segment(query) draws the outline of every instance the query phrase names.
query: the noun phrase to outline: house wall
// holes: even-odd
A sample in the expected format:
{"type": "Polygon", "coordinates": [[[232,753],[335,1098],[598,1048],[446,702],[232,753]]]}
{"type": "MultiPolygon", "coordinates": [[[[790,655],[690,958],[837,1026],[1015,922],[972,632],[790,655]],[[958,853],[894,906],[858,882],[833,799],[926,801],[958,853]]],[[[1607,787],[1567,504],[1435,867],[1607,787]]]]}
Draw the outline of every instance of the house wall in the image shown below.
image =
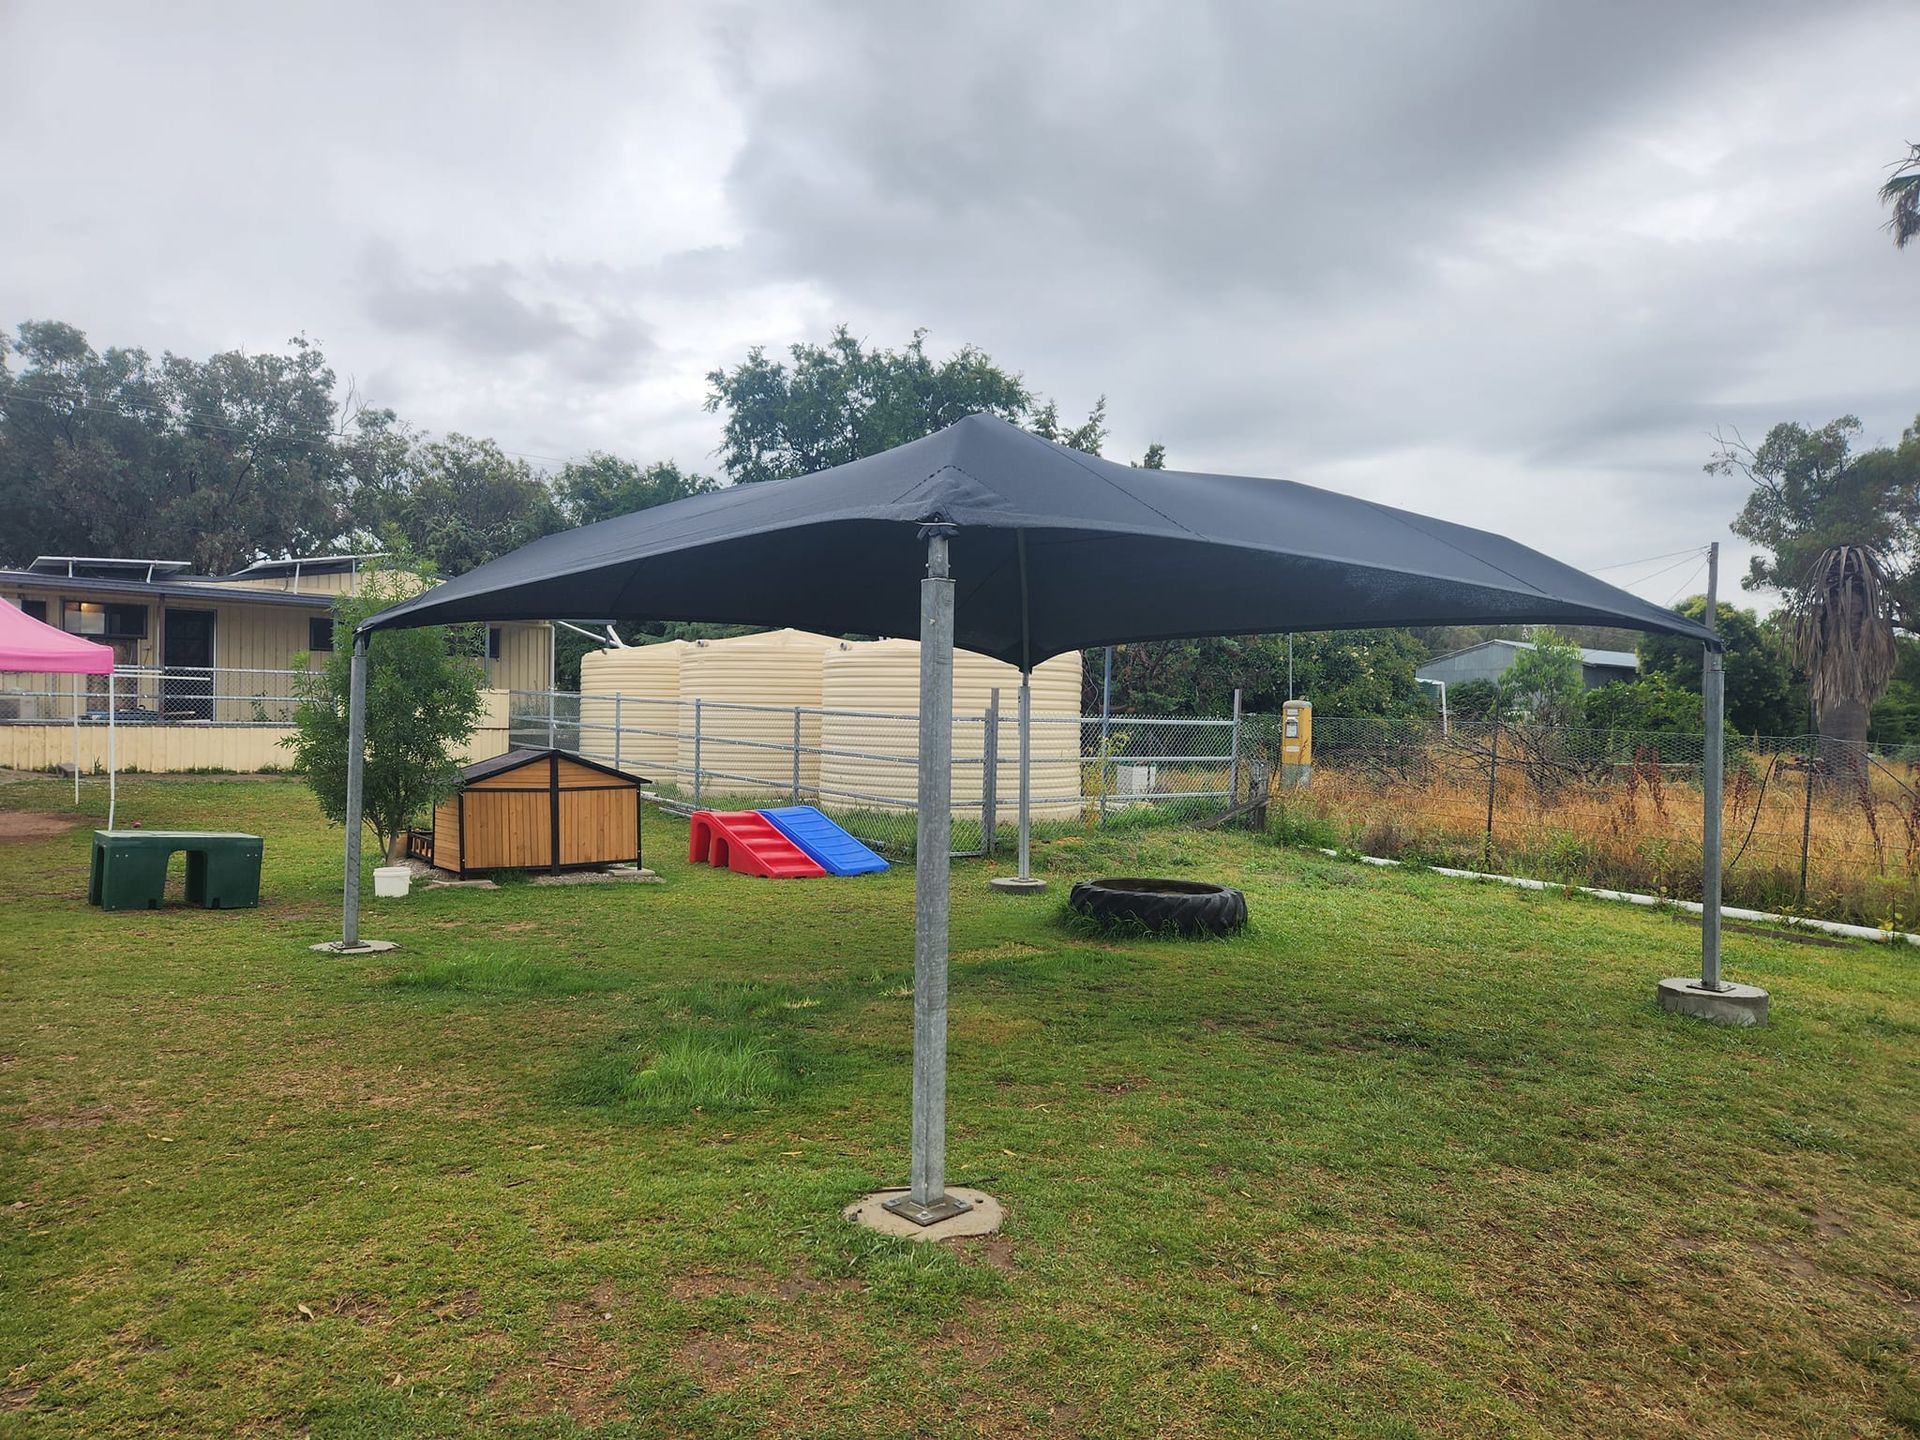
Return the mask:
{"type": "Polygon", "coordinates": [[[501,633],[500,658],[487,661],[488,683],[491,688],[503,690],[547,691],[550,681],[551,627],[543,623],[505,622],[498,626],[501,633]]]}
{"type": "Polygon", "coordinates": [[[237,588],[246,588],[329,596],[357,592],[359,576],[351,572],[322,574],[302,574],[296,584],[293,576],[280,576],[223,580],[219,583],[237,588]]]}
{"type": "MultiPolygon", "coordinates": [[[[199,723],[190,725],[120,725],[114,731],[116,761],[120,770],[162,773],[209,769],[244,773],[287,768],[291,757],[279,740],[294,733],[290,727],[199,723]]],[[[73,763],[76,749],[74,727],[70,724],[0,724],[0,769],[50,770],[73,763]]],[[[465,764],[507,752],[509,695],[500,691],[484,692],[482,722],[458,757],[465,764]]],[[[79,762],[84,773],[106,773],[109,729],[97,723],[79,726],[79,762]]]]}
{"type": "Polygon", "coordinates": [[[1451,686],[1478,680],[1497,683],[1513,663],[1519,651],[1507,645],[1487,644],[1452,655],[1438,658],[1418,667],[1415,673],[1420,679],[1439,681],[1451,686]]]}
{"type": "MultiPolygon", "coordinates": [[[[0,596],[17,606],[25,598],[46,601],[48,623],[60,628],[66,603],[83,601],[138,606],[147,616],[144,637],[113,642],[118,665],[158,669],[163,665],[164,618],[167,611],[211,612],[214,616],[213,665],[215,669],[282,671],[292,668],[295,657],[308,648],[308,620],[327,611],[247,604],[215,596],[143,599],[85,589],[84,581],[59,581],[48,587],[11,587],[0,596]]],[[[0,720],[45,718],[71,719],[71,677],[11,671],[0,676],[0,720]],[[22,692],[56,692],[52,700],[22,692]]],[[[246,676],[220,676],[220,688],[233,696],[215,703],[213,721],[233,723],[250,720],[255,712],[250,696],[282,698],[289,693],[284,675],[246,676]]],[[[117,689],[123,709],[161,710],[161,687],[157,679],[123,679],[117,689]]],[[[108,685],[104,676],[89,676],[82,681],[87,708],[103,709],[108,685]]]]}
{"type": "MultiPolygon", "coordinates": [[[[1415,673],[1420,679],[1444,682],[1450,687],[1476,680],[1498,683],[1523,651],[1515,646],[1497,642],[1489,642],[1461,652],[1432,660],[1418,667],[1415,673]]],[[[1631,681],[1637,678],[1637,669],[1582,663],[1582,679],[1584,688],[1589,690],[1614,681],[1631,681]]]]}

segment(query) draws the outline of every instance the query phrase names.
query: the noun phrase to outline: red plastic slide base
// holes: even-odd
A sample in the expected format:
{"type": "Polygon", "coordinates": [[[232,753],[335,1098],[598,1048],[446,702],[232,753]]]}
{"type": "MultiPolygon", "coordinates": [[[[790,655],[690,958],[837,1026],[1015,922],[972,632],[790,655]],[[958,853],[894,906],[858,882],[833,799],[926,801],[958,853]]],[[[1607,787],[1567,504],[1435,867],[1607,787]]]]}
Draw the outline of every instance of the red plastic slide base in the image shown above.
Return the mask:
{"type": "Polygon", "coordinates": [[[825,876],[826,872],[757,811],[723,812],[695,811],[690,820],[689,863],[705,863],[749,875],[770,878],[809,878],[825,876]]]}

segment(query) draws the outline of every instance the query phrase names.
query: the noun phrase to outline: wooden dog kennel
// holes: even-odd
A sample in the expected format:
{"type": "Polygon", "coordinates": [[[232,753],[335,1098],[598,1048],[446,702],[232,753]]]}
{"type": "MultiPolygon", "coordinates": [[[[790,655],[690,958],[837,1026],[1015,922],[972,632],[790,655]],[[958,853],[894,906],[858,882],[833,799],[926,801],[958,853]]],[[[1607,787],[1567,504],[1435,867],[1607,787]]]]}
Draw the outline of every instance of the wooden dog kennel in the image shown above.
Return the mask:
{"type": "Polygon", "coordinates": [[[435,809],[431,830],[409,832],[409,854],[458,875],[509,869],[560,871],[566,869],[643,862],[641,778],[557,749],[518,750],[464,767],[461,788],[435,809]]]}

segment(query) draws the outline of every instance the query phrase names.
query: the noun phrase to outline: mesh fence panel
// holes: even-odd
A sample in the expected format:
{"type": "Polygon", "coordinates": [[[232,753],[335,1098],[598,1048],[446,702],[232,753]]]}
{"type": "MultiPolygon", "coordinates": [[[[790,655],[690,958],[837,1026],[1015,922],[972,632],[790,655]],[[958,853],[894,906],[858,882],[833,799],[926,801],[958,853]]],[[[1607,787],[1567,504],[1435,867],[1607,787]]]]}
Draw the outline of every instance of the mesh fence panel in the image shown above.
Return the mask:
{"type": "MultiPolygon", "coordinates": [[[[1281,829],[1367,853],[1692,899],[1700,898],[1703,736],[1537,726],[1512,722],[1315,718],[1312,783],[1277,795],[1281,829]]],[[[1913,760],[1875,755],[1863,746],[1809,737],[1728,737],[1724,809],[1725,899],[1731,905],[1817,914],[1871,924],[1907,923],[1916,910],[1916,871],[1920,871],[1920,790],[1913,760]]]]}
{"type": "MultiPolygon", "coordinates": [[[[1692,899],[1700,896],[1702,736],[1554,727],[1510,722],[1315,718],[1312,777],[1302,789],[1283,784],[1279,717],[1035,716],[1032,723],[1031,814],[1039,835],[1096,825],[1215,824],[1225,815],[1291,839],[1424,862],[1692,899]]],[[[670,805],[737,807],[814,803],[882,853],[910,858],[916,837],[918,719],[907,714],[515,692],[510,731],[514,745],[556,745],[644,776],[670,805]]],[[[1920,915],[1920,786],[1915,752],[1879,756],[1862,747],[1803,736],[1728,739],[1724,819],[1727,903],[1904,927],[1920,915]]],[[[966,856],[1012,846],[1018,814],[1018,708],[1004,699],[998,711],[954,717],[952,853],[966,856]]]]}
{"type": "MultiPolygon", "coordinates": [[[[116,724],[176,724],[284,727],[292,723],[303,671],[214,667],[154,667],[118,665],[114,671],[113,699],[116,724]]],[[[80,724],[103,725],[107,722],[108,689],[106,676],[28,675],[0,687],[0,722],[72,724],[78,709],[80,724]]]]}
{"type": "MultiPolygon", "coordinates": [[[[515,691],[510,700],[509,740],[515,747],[554,745],[647,778],[664,803],[683,810],[702,808],[744,809],[803,803],[817,806],[870,846],[897,857],[911,857],[917,841],[918,718],[907,714],[615,696],[515,691]]],[[[986,716],[965,714],[954,717],[951,843],[953,853],[964,856],[982,853],[992,789],[985,764],[986,716]]]]}

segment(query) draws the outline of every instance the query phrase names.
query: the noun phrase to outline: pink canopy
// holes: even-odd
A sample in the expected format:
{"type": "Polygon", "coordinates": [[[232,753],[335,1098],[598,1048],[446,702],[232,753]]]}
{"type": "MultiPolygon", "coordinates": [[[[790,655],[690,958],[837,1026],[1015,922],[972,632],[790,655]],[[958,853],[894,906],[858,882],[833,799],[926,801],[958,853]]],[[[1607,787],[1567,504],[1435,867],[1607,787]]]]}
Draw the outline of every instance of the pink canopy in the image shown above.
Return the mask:
{"type": "Polygon", "coordinates": [[[112,647],[75,637],[31,617],[11,604],[0,602],[0,671],[69,674],[110,674],[115,663],[112,647]]]}

